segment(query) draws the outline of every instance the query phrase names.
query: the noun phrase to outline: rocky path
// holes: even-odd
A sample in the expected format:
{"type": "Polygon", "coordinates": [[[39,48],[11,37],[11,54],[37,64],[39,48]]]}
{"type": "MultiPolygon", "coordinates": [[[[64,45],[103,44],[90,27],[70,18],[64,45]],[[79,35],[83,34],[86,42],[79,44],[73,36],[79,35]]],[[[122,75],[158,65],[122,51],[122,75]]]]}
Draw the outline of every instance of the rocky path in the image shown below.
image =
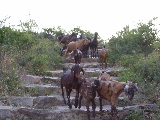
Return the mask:
{"type": "MultiPolygon", "coordinates": [[[[64,105],[61,94],[60,83],[60,75],[61,77],[63,71],[62,70],[58,70],[56,71],[46,71],[51,74],[49,75],[51,76],[40,76],[26,75],[22,77],[23,85],[21,88],[25,91],[23,96],[6,97],[0,98],[0,120],[87,120],[86,110],[85,106],[85,102],[86,101],[82,100],[82,105],[83,105],[81,109],[75,108],[69,109],[68,106],[64,105]]],[[[122,119],[131,112],[129,111],[131,110],[139,107],[148,108],[155,107],[157,106],[151,104],[149,105],[137,105],[127,100],[127,98],[122,94],[119,98],[117,102],[118,106],[117,108],[119,112],[120,119],[122,119]]],[[[103,70],[99,68],[99,64],[96,59],[87,59],[83,58],[81,66],[82,65],[86,72],[86,77],[89,81],[93,81],[99,74],[99,73],[103,70]]],[[[95,120],[106,120],[112,118],[110,117],[112,116],[108,115],[108,111],[110,111],[110,107],[109,102],[104,100],[103,103],[104,107],[104,113],[100,113],[99,110],[99,102],[97,96],[96,99],[96,106],[97,104],[96,112],[96,116],[95,120]]],[[[106,71],[110,72],[112,76],[112,80],[118,78],[113,74],[120,71],[120,69],[118,68],[107,68],[106,71]]],[[[73,91],[71,95],[71,100],[73,104],[74,102],[75,91],[73,91]]],[[[64,66],[69,68],[75,63],[65,63],[64,66]]]]}

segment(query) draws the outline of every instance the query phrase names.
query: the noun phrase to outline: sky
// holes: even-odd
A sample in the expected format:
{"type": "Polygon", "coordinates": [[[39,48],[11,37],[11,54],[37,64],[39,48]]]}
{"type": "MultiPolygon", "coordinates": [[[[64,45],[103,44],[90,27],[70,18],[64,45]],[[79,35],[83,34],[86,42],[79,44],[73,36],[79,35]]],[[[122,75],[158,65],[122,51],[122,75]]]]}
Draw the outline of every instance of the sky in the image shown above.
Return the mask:
{"type": "Polygon", "coordinates": [[[131,29],[136,27],[137,23],[142,22],[146,23],[155,17],[159,18],[155,21],[158,27],[160,23],[160,13],[159,0],[5,0],[1,1],[0,12],[0,20],[3,20],[6,16],[10,16],[6,23],[7,26],[10,22],[10,25],[16,25],[20,24],[20,20],[24,22],[30,19],[35,20],[39,27],[39,29],[44,28],[49,28],[56,27],[60,26],[67,31],[69,31],[74,28],[78,26],[83,30],[87,30],[93,33],[98,32],[100,37],[105,40],[109,39],[112,35],[116,35],[116,31],[117,32],[123,29],[126,25],[129,25],[131,29]]]}

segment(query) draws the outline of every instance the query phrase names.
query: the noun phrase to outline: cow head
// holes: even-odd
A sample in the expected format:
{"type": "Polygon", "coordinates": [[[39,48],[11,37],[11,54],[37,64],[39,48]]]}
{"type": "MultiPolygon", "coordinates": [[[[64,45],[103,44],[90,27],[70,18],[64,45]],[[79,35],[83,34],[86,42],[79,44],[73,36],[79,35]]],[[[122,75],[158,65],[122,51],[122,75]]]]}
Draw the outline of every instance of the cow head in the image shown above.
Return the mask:
{"type": "Polygon", "coordinates": [[[143,93],[139,88],[138,90],[137,83],[135,84],[131,82],[126,82],[126,84],[124,88],[124,91],[126,95],[127,95],[130,101],[132,101],[132,100],[134,96],[134,92],[138,91],[138,92],[143,94],[143,93]]]}

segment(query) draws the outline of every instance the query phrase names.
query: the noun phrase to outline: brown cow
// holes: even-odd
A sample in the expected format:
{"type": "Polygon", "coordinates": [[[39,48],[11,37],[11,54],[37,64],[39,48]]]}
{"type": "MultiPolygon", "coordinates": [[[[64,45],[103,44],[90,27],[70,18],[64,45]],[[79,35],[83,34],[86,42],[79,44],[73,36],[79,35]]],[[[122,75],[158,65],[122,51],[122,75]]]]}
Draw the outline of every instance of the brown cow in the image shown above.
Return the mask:
{"type": "Polygon", "coordinates": [[[72,40],[76,35],[77,34],[73,32],[71,35],[64,35],[62,39],[60,41],[60,45],[62,42],[65,46],[66,45],[72,41],[72,40]]]}
{"type": "MultiPolygon", "coordinates": [[[[142,93],[138,88],[136,84],[134,84],[131,82],[126,82],[110,81],[96,80],[95,79],[94,84],[96,87],[97,92],[99,96],[100,106],[100,111],[102,111],[102,99],[103,99],[107,100],[111,102],[111,111],[112,117],[115,112],[116,114],[117,115],[116,102],[119,96],[122,92],[126,92],[125,93],[128,97],[130,101],[132,100],[134,96],[134,92],[137,91],[141,93],[142,93]]],[[[119,119],[119,116],[116,117],[119,119]]]]}
{"type": "Polygon", "coordinates": [[[98,48],[97,50],[98,46],[98,41],[97,36],[98,38],[98,34],[99,33],[95,32],[94,37],[91,41],[90,43],[91,55],[91,59],[93,57],[97,58],[96,57],[98,53],[98,48]]]}
{"type": "Polygon", "coordinates": [[[105,45],[104,47],[99,54],[99,57],[100,67],[101,65],[103,70],[103,65],[105,62],[105,68],[107,68],[107,62],[108,52],[106,48],[105,49],[105,45]]]}
{"type": "Polygon", "coordinates": [[[68,71],[64,70],[63,72],[63,75],[61,77],[61,82],[62,96],[65,104],[66,104],[66,100],[65,100],[63,87],[65,87],[66,91],[66,94],[68,99],[68,103],[67,103],[70,109],[72,108],[72,106],[70,102],[70,94],[73,88],[74,89],[76,90],[75,105],[76,109],[78,106],[79,90],[80,83],[79,85],[80,72],[82,71],[84,75],[85,72],[82,67],[79,66],[79,64],[75,64],[71,69],[72,70],[66,70],[68,71]]]}
{"type": "Polygon", "coordinates": [[[86,101],[86,105],[87,111],[88,120],[90,120],[90,112],[89,108],[90,102],[92,102],[92,106],[93,112],[92,116],[95,118],[95,112],[96,106],[95,102],[96,92],[95,86],[92,86],[90,82],[87,82],[85,78],[81,78],[82,83],[81,84],[79,90],[80,94],[79,105],[79,110],[81,107],[81,101],[83,97],[86,101]]]}
{"type": "Polygon", "coordinates": [[[87,39],[83,39],[78,41],[72,42],[71,42],[67,45],[67,49],[65,55],[66,57],[68,53],[71,52],[72,52],[73,49],[81,49],[82,45],[85,45],[89,43],[89,40],[87,39]]]}
{"type": "Polygon", "coordinates": [[[71,53],[70,54],[72,59],[72,55],[73,56],[76,64],[80,64],[81,62],[82,56],[83,56],[82,52],[78,49],[73,49],[71,53]]]}
{"type": "Polygon", "coordinates": [[[107,72],[103,71],[99,76],[98,78],[99,80],[103,80],[107,81],[111,80],[111,78],[109,74],[107,72]]]}

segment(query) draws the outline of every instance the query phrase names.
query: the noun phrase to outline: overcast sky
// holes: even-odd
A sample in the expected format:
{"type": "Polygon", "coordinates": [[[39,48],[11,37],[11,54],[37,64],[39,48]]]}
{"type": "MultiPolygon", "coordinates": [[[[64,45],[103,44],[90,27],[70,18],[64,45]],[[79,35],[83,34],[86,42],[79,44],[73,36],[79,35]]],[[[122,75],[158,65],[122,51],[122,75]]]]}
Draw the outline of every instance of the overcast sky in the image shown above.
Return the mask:
{"type": "Polygon", "coordinates": [[[34,19],[40,28],[50,28],[60,26],[67,31],[69,31],[75,27],[80,26],[84,30],[88,30],[93,33],[98,32],[100,36],[104,39],[108,39],[117,32],[121,30],[128,24],[132,29],[139,21],[143,21],[145,23],[155,17],[158,17],[157,22],[159,25],[160,21],[160,11],[159,0],[5,0],[0,2],[1,3],[0,10],[0,20],[4,19],[7,15],[12,17],[6,21],[12,25],[20,24],[20,20],[25,21],[29,19],[34,19]]]}

